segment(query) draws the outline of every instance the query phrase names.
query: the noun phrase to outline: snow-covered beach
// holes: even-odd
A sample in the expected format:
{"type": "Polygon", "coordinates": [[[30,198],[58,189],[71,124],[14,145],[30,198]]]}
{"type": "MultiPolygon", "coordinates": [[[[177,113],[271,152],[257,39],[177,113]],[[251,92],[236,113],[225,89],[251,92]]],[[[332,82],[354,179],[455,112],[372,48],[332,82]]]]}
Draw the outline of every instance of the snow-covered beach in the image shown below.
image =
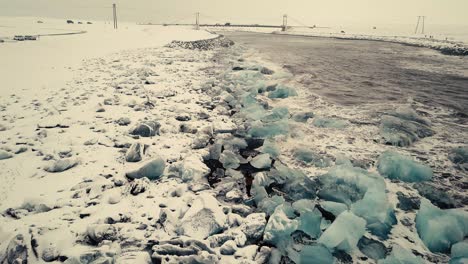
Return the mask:
{"type": "MultiPolygon", "coordinates": [[[[379,263],[442,263],[466,260],[463,238],[468,234],[465,191],[467,165],[465,124],[453,127],[450,110],[411,102],[401,104],[364,118],[362,112],[372,113],[372,109],[360,109],[332,104],[312,91],[285,67],[261,57],[256,51],[231,42],[207,31],[181,27],[143,26],[122,24],[117,32],[108,24],[70,25],[72,31],[87,31],[78,35],[42,37],[37,41],[0,43],[1,70],[0,131],[1,182],[0,191],[0,260],[9,263],[19,259],[34,263],[50,262],[83,263],[379,263]]],[[[36,29],[21,33],[9,29],[0,35],[35,34],[36,29]]],[[[54,22],[54,31],[67,27],[62,20],[54,22]]]]}

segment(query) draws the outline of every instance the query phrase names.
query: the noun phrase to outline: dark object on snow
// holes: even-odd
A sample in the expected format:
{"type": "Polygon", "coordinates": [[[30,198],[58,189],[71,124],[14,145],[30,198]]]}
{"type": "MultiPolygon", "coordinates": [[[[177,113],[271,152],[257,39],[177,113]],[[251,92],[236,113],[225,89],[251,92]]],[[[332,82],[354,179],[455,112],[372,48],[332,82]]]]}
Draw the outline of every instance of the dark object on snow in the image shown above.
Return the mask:
{"type": "Polygon", "coordinates": [[[151,137],[157,135],[159,135],[159,130],[161,126],[158,121],[147,121],[137,125],[137,126],[130,131],[130,134],[134,135],[138,135],[144,137],[151,137]]]}
{"type": "Polygon", "coordinates": [[[8,245],[4,256],[0,257],[0,263],[13,263],[24,264],[28,263],[28,249],[23,235],[19,234],[13,238],[11,239],[9,244],[8,245]]]}
{"type": "Polygon", "coordinates": [[[397,192],[397,194],[399,202],[397,205],[397,207],[405,211],[416,210],[420,208],[420,201],[419,197],[409,197],[405,196],[402,192],[397,192]]]}
{"type": "Polygon", "coordinates": [[[219,37],[211,39],[192,41],[174,41],[167,45],[166,47],[173,48],[180,48],[194,50],[212,50],[216,48],[223,47],[229,47],[235,44],[234,43],[233,41],[228,39],[223,36],[219,36],[219,37]]]}
{"type": "Polygon", "coordinates": [[[71,20],[67,20],[67,22],[66,20],[67,24],[73,24],[75,23],[71,20]]]}

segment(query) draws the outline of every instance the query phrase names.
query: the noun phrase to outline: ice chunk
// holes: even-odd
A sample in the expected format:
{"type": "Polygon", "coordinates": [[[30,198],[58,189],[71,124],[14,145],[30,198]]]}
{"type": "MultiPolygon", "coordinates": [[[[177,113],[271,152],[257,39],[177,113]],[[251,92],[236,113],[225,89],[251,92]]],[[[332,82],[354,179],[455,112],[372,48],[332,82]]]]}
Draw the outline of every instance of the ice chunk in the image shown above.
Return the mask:
{"type": "Polygon", "coordinates": [[[300,214],[299,221],[299,225],[298,230],[300,230],[304,232],[310,236],[310,237],[315,239],[319,237],[321,233],[321,226],[320,228],[322,217],[321,213],[316,210],[313,211],[305,211],[300,214]]]}
{"type": "Polygon", "coordinates": [[[299,122],[306,123],[308,120],[309,119],[314,117],[315,116],[313,112],[302,112],[300,113],[294,114],[292,118],[294,121],[299,122]]]}
{"type": "Polygon", "coordinates": [[[10,153],[6,151],[0,149],[0,160],[8,159],[13,157],[14,156],[10,153]]]}
{"type": "Polygon", "coordinates": [[[250,136],[260,138],[269,138],[274,137],[278,135],[285,135],[289,133],[289,125],[287,121],[283,120],[269,123],[256,122],[252,123],[252,125],[248,133],[250,136]]]}
{"type": "Polygon", "coordinates": [[[236,154],[231,151],[227,150],[225,150],[221,155],[220,159],[219,159],[225,169],[235,169],[239,167],[240,163],[240,161],[236,154]]]}
{"type": "Polygon", "coordinates": [[[217,200],[212,195],[205,193],[199,196],[185,214],[181,220],[180,227],[181,233],[188,236],[199,239],[203,239],[222,230],[226,221],[226,217],[222,209],[219,205],[217,200]]]}
{"type": "Polygon", "coordinates": [[[302,247],[301,251],[296,254],[291,254],[291,259],[296,263],[303,263],[326,264],[331,264],[335,263],[335,259],[329,249],[322,245],[318,244],[316,245],[306,245],[302,247]]]}
{"type": "Polygon", "coordinates": [[[356,168],[349,165],[341,165],[333,167],[327,174],[318,177],[318,180],[322,187],[317,195],[324,200],[342,203],[349,205],[363,198],[366,191],[371,188],[384,191],[385,189],[385,183],[382,177],[376,174],[372,173],[360,168],[356,168]]]}
{"type": "Polygon", "coordinates": [[[273,109],[272,109],[270,113],[264,117],[262,119],[263,122],[272,122],[279,121],[283,119],[288,119],[289,117],[289,111],[287,107],[278,107],[273,109]]]}
{"type": "Polygon", "coordinates": [[[246,236],[250,241],[256,241],[262,237],[266,224],[266,217],[265,213],[252,213],[246,217],[244,222],[240,227],[241,230],[246,236]]]}
{"type": "Polygon", "coordinates": [[[295,159],[296,159],[305,163],[314,165],[315,166],[320,168],[329,167],[332,163],[331,159],[327,157],[322,156],[310,150],[304,148],[300,148],[295,150],[293,155],[295,159]]]}
{"type": "Polygon", "coordinates": [[[393,225],[397,223],[393,207],[389,202],[385,193],[383,190],[375,189],[369,189],[365,194],[363,199],[358,201],[351,206],[351,211],[356,215],[364,218],[367,223],[367,227],[371,233],[377,236],[382,239],[387,239],[393,225]]]}
{"type": "Polygon", "coordinates": [[[388,250],[383,243],[377,240],[370,239],[364,236],[359,240],[358,245],[358,247],[363,254],[372,259],[376,260],[385,258],[388,252],[388,250]]]}
{"type": "Polygon", "coordinates": [[[451,259],[449,264],[464,264],[468,263],[468,241],[466,240],[464,241],[463,241],[453,245],[451,249],[451,259]]]}
{"type": "Polygon", "coordinates": [[[291,233],[298,229],[299,223],[298,221],[294,219],[295,217],[293,210],[291,206],[287,204],[282,204],[276,208],[274,212],[270,217],[268,222],[265,228],[264,235],[264,240],[271,243],[280,249],[285,249],[291,238],[291,233]]]}
{"type": "Polygon", "coordinates": [[[333,118],[320,118],[316,117],[313,122],[313,125],[317,127],[325,128],[329,128],[342,129],[348,126],[348,122],[344,120],[333,118]]]}
{"type": "Polygon", "coordinates": [[[261,152],[270,154],[271,157],[275,158],[279,156],[280,152],[279,148],[277,146],[274,141],[275,140],[270,139],[266,139],[268,140],[265,140],[263,146],[259,149],[261,152]]]}
{"type": "Polygon", "coordinates": [[[387,256],[385,259],[381,260],[378,261],[378,264],[424,264],[425,262],[421,258],[414,255],[410,252],[403,248],[399,246],[394,246],[391,255],[387,256]]]}
{"type": "Polygon", "coordinates": [[[292,96],[296,96],[298,95],[295,89],[285,86],[280,84],[280,85],[277,86],[275,90],[268,93],[268,97],[273,99],[274,98],[287,98],[292,96]]]}
{"type": "Polygon", "coordinates": [[[70,169],[74,167],[79,163],[77,160],[73,159],[60,159],[45,167],[44,170],[48,172],[55,173],[62,172],[66,170],[70,169]]]}
{"type": "Polygon", "coordinates": [[[306,175],[300,171],[289,168],[277,162],[275,165],[275,169],[270,171],[269,174],[270,178],[277,184],[281,186],[281,191],[285,193],[291,200],[296,201],[302,199],[312,199],[316,197],[317,186],[316,182],[312,180],[306,175]]]}
{"type": "Polygon", "coordinates": [[[326,229],[319,239],[318,242],[326,246],[330,249],[335,249],[342,250],[346,252],[350,252],[357,248],[357,244],[361,237],[364,235],[365,231],[366,221],[360,217],[359,217],[348,211],[345,211],[339,215],[328,229],[326,229]]]}
{"type": "Polygon", "coordinates": [[[263,211],[269,215],[272,215],[277,207],[285,202],[285,199],[281,196],[275,195],[273,196],[268,198],[268,197],[263,199],[258,203],[258,207],[263,211]]]}
{"type": "Polygon", "coordinates": [[[155,121],[146,121],[136,125],[131,131],[130,129],[130,134],[134,135],[138,135],[144,137],[151,137],[157,135],[159,135],[160,131],[159,131],[161,126],[159,122],[155,121]]]}
{"type": "Polygon", "coordinates": [[[139,169],[135,171],[129,172],[125,175],[129,178],[134,179],[144,178],[145,177],[151,180],[156,180],[160,178],[164,172],[165,166],[165,162],[162,158],[158,158],[146,164],[139,169]]]}
{"type": "Polygon", "coordinates": [[[247,119],[254,120],[261,120],[266,117],[268,113],[264,108],[264,107],[256,103],[253,103],[241,109],[240,112],[241,116],[242,116],[247,119]]]}
{"type": "Polygon", "coordinates": [[[314,211],[315,207],[315,202],[312,200],[304,199],[300,199],[302,200],[295,201],[292,205],[293,209],[300,215],[306,212],[310,212],[314,211]]]}
{"type": "Polygon", "coordinates": [[[408,146],[421,138],[432,136],[435,132],[426,124],[418,119],[405,119],[410,116],[394,114],[396,115],[384,115],[381,120],[380,131],[386,143],[391,144],[397,146],[408,146]]]}
{"type": "Polygon", "coordinates": [[[272,160],[271,159],[269,154],[260,154],[251,160],[250,163],[254,168],[261,169],[267,169],[271,167],[272,160]]]}
{"type": "Polygon", "coordinates": [[[464,210],[454,209],[442,210],[433,205],[426,199],[422,199],[420,209],[416,217],[416,226],[419,236],[427,247],[433,252],[448,252],[453,244],[463,241],[464,237],[468,235],[468,212],[462,211],[464,210]]]}
{"type": "Polygon", "coordinates": [[[433,174],[431,168],[427,166],[414,162],[411,158],[403,156],[395,152],[385,151],[379,158],[377,165],[378,170],[381,175],[390,179],[399,179],[406,182],[415,182],[426,181],[431,179],[433,174]]]}
{"type": "Polygon", "coordinates": [[[337,216],[343,212],[348,210],[348,206],[345,204],[336,202],[328,201],[323,201],[319,203],[325,210],[331,213],[335,216],[337,216]]]}

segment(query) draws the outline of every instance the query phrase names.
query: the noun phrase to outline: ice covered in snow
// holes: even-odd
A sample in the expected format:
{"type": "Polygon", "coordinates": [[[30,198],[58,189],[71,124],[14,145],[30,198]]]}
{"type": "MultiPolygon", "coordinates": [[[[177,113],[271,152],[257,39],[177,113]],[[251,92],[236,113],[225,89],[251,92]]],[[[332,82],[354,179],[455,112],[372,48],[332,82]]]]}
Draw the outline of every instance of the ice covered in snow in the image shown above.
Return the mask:
{"type": "Polygon", "coordinates": [[[203,194],[196,198],[181,220],[180,227],[181,234],[200,239],[204,239],[211,235],[221,231],[223,229],[227,219],[218,202],[211,194],[203,194]]]}
{"type": "Polygon", "coordinates": [[[431,168],[422,164],[420,164],[414,161],[409,157],[404,156],[395,152],[387,151],[380,155],[377,163],[377,167],[380,174],[390,179],[398,179],[407,182],[415,182],[428,181],[432,179],[433,173],[431,168]]]}
{"type": "Polygon", "coordinates": [[[165,168],[165,162],[163,159],[159,158],[154,160],[147,163],[137,170],[133,171],[127,173],[126,176],[132,179],[137,179],[145,177],[151,180],[156,180],[160,178],[164,172],[165,168]]]}
{"type": "Polygon", "coordinates": [[[289,242],[291,233],[298,229],[299,225],[299,221],[295,219],[295,215],[292,207],[286,203],[278,206],[270,217],[267,224],[265,228],[264,236],[264,240],[269,242],[281,249],[285,249],[289,242]]]}
{"type": "Polygon", "coordinates": [[[415,221],[417,230],[420,237],[426,246],[433,252],[449,252],[452,245],[462,241],[468,234],[468,212],[458,209],[454,209],[442,210],[433,205],[428,200],[424,199],[421,202],[421,206],[415,221]]]}

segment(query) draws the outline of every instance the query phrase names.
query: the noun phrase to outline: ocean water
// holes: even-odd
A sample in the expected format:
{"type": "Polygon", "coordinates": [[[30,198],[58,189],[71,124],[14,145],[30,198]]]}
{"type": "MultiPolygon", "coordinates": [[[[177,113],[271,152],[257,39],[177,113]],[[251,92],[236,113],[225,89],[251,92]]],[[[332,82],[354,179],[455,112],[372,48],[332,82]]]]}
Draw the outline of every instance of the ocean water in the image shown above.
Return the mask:
{"type": "Polygon", "coordinates": [[[468,57],[445,56],[436,51],[425,48],[412,47],[394,43],[376,41],[346,40],[328,38],[306,37],[248,33],[225,33],[232,40],[247,47],[256,49],[261,56],[286,68],[296,76],[300,76],[299,82],[310,90],[331,102],[344,105],[360,105],[364,104],[375,105],[394,103],[403,103],[409,100],[414,100],[429,106],[441,106],[468,115],[468,57]]]}

